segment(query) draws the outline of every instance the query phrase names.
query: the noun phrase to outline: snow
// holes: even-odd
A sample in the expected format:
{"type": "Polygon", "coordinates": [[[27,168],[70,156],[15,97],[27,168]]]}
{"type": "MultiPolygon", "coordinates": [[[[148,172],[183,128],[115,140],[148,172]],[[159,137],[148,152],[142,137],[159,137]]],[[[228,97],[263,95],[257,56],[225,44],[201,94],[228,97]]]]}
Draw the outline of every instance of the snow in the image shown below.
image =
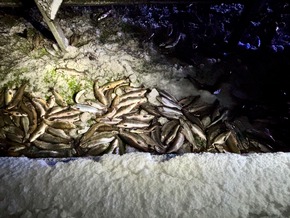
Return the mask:
{"type": "Polygon", "coordinates": [[[4,157],[0,158],[0,217],[139,217],[224,217],[289,217],[290,213],[290,153],[278,153],[241,155],[233,154],[214,154],[210,153],[196,154],[185,154],[181,156],[156,156],[145,153],[133,153],[122,155],[107,155],[97,158],[57,159],[36,159],[4,157]]]}

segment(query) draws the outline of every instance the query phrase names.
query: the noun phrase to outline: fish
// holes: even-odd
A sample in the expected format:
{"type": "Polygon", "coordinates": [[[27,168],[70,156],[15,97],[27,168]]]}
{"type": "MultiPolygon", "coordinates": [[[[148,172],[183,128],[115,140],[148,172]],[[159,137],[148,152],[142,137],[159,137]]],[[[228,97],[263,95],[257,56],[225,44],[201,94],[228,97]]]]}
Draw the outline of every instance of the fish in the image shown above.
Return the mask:
{"type": "Polygon", "coordinates": [[[106,111],[107,110],[107,106],[103,104],[100,102],[96,102],[88,100],[84,102],[86,103],[85,104],[89,105],[103,111],[106,111]]]}
{"type": "Polygon", "coordinates": [[[20,105],[20,109],[24,111],[28,116],[29,122],[30,126],[29,124],[29,129],[28,134],[31,134],[37,127],[37,122],[38,122],[37,118],[37,114],[36,110],[32,104],[33,103],[28,102],[26,103],[22,101],[20,105]]]}
{"type": "Polygon", "coordinates": [[[197,136],[203,140],[203,141],[207,141],[207,138],[204,131],[197,125],[189,122],[187,121],[184,122],[188,123],[189,126],[193,134],[197,136]]]}
{"type": "Polygon", "coordinates": [[[5,90],[5,95],[4,93],[5,98],[4,96],[5,104],[7,107],[12,100],[14,95],[14,94],[12,90],[13,89],[7,88],[5,90]]]}
{"type": "Polygon", "coordinates": [[[232,131],[231,133],[228,137],[228,139],[227,139],[225,144],[226,144],[230,151],[234,153],[240,154],[241,152],[238,146],[238,141],[236,136],[232,131]]]}
{"type": "Polygon", "coordinates": [[[130,131],[123,130],[121,129],[119,134],[120,138],[124,140],[127,144],[139,150],[147,152],[149,151],[149,147],[146,143],[144,139],[138,134],[129,132],[130,131]]]}
{"type": "Polygon", "coordinates": [[[62,143],[67,144],[73,141],[72,138],[70,138],[56,137],[56,136],[51,134],[46,131],[42,135],[38,137],[38,141],[39,140],[46,142],[57,144],[62,143]]]}
{"type": "Polygon", "coordinates": [[[50,90],[52,93],[54,95],[56,104],[62,107],[64,107],[68,106],[68,105],[60,94],[53,88],[50,89],[50,90]]]}
{"type": "Polygon", "coordinates": [[[183,116],[182,112],[180,110],[164,106],[157,106],[157,108],[159,112],[161,115],[170,119],[178,119],[182,116],[183,116]]]}
{"type": "Polygon", "coordinates": [[[146,102],[147,102],[147,98],[145,97],[132,97],[128,98],[124,99],[126,100],[121,100],[117,106],[116,104],[116,108],[118,109],[122,107],[130,105],[135,103],[142,104],[146,102]]]}
{"type": "Polygon", "coordinates": [[[72,148],[72,145],[68,143],[52,143],[44,141],[37,139],[32,142],[33,145],[40,149],[49,150],[57,150],[68,149],[72,148]]]}
{"type": "Polygon", "coordinates": [[[106,153],[116,153],[116,149],[119,147],[121,142],[119,141],[121,141],[119,137],[115,137],[115,139],[111,142],[110,143],[108,148],[107,149],[106,153]]]}
{"type": "Polygon", "coordinates": [[[95,123],[92,125],[90,127],[82,136],[80,141],[81,143],[86,141],[93,136],[93,135],[100,127],[105,126],[112,126],[110,125],[105,123],[101,123],[97,122],[99,123],[95,123]]]}
{"type": "Polygon", "coordinates": [[[181,132],[185,137],[189,143],[190,143],[193,148],[193,150],[198,150],[200,149],[200,145],[197,143],[195,138],[193,134],[192,133],[190,126],[188,125],[189,124],[183,121],[185,120],[181,119],[180,118],[181,128],[181,132]]]}
{"type": "Polygon", "coordinates": [[[178,104],[183,108],[185,108],[189,106],[190,105],[195,104],[195,101],[201,97],[200,95],[195,95],[197,96],[189,96],[182,99],[178,101],[178,104]]]}
{"type": "Polygon", "coordinates": [[[148,122],[152,121],[155,117],[154,115],[148,114],[126,114],[122,117],[125,119],[129,119],[127,120],[133,119],[131,120],[136,120],[144,122],[148,122]]]}
{"type": "Polygon", "coordinates": [[[152,115],[157,116],[159,116],[157,117],[161,116],[161,114],[156,106],[150,103],[147,102],[142,104],[141,103],[140,108],[152,115]]]}
{"type": "Polygon", "coordinates": [[[66,110],[70,108],[68,107],[62,107],[58,105],[54,106],[48,109],[46,112],[45,116],[46,118],[49,117],[54,114],[61,113],[64,111],[66,111],[66,110]]]}
{"type": "Polygon", "coordinates": [[[72,137],[67,134],[64,129],[57,129],[49,126],[48,125],[46,129],[47,133],[48,133],[56,137],[58,137],[68,140],[72,140],[72,137]]]}
{"type": "MultiPolygon", "coordinates": [[[[152,139],[153,138],[149,136],[151,135],[144,133],[139,133],[139,135],[143,138],[145,142],[149,147],[150,150],[156,150],[156,148],[160,148],[162,146],[156,142],[156,141],[152,139]]],[[[165,150],[165,149],[164,147],[162,150],[162,154],[165,150]]],[[[159,153],[161,149],[158,149],[159,153]]]]}
{"type": "Polygon", "coordinates": [[[165,144],[168,145],[177,137],[179,130],[181,126],[179,125],[178,125],[174,127],[166,137],[164,141],[165,144]]]}
{"type": "Polygon", "coordinates": [[[130,128],[128,129],[135,128],[145,128],[150,126],[150,124],[146,122],[130,119],[126,120],[128,119],[123,119],[119,124],[118,122],[117,127],[122,128],[130,128]]]}
{"type": "Polygon", "coordinates": [[[117,106],[120,102],[120,96],[118,95],[116,95],[112,100],[110,107],[114,107],[113,108],[117,107],[117,106]]]}
{"type": "Polygon", "coordinates": [[[46,113],[45,118],[52,120],[55,119],[61,119],[67,117],[75,116],[79,116],[82,111],[78,109],[73,107],[72,105],[71,107],[67,107],[62,110],[61,110],[58,112],[47,114],[46,113]]]}
{"type": "Polygon", "coordinates": [[[109,82],[101,86],[99,89],[104,92],[104,91],[112,89],[114,89],[120,85],[126,83],[128,78],[129,77],[125,77],[122,79],[117,80],[110,82],[109,82]]]}
{"type": "Polygon", "coordinates": [[[111,118],[113,119],[106,117],[102,117],[100,118],[96,118],[96,121],[99,122],[105,123],[107,124],[114,125],[120,123],[122,120],[122,118],[111,118]]]}
{"type": "Polygon", "coordinates": [[[58,129],[74,129],[76,128],[75,124],[74,124],[70,122],[58,120],[49,120],[45,118],[43,118],[41,119],[45,122],[44,123],[51,127],[58,129]]]}
{"type": "Polygon", "coordinates": [[[32,104],[35,108],[37,112],[38,116],[38,118],[41,118],[45,116],[46,112],[46,111],[42,104],[37,101],[36,98],[33,98],[31,101],[32,104]]]}
{"type": "Polygon", "coordinates": [[[81,142],[79,146],[83,148],[91,148],[101,144],[108,143],[109,143],[115,139],[115,135],[119,132],[115,131],[110,131],[112,132],[101,132],[96,134],[92,136],[87,140],[83,142],[81,142]]]}
{"type": "Polygon", "coordinates": [[[174,102],[178,102],[178,101],[173,95],[166,91],[162,89],[158,88],[155,89],[158,91],[159,95],[165,97],[170,100],[174,102]]]}
{"type": "Polygon", "coordinates": [[[228,119],[229,110],[225,110],[222,114],[210,123],[206,128],[209,128],[217,123],[221,121],[226,121],[224,120],[228,119]]]}
{"type": "Polygon", "coordinates": [[[47,101],[47,108],[50,109],[54,106],[56,102],[55,97],[56,96],[53,95],[49,96],[49,97],[47,101]]]}
{"type": "MultiPolygon", "coordinates": [[[[14,93],[13,98],[11,94],[7,93],[7,95],[10,95],[6,98],[10,98],[12,97],[12,99],[10,100],[6,100],[9,102],[6,108],[7,109],[9,110],[15,107],[19,104],[23,97],[24,92],[27,85],[27,83],[23,83],[17,90],[15,94],[14,93]]],[[[7,91],[9,92],[9,90],[7,91]]],[[[7,102],[6,103],[7,105],[7,102]]]]}
{"type": "Polygon", "coordinates": [[[85,104],[77,104],[73,105],[70,107],[76,110],[78,110],[82,112],[88,112],[96,114],[101,115],[105,112],[104,111],[92,106],[85,104]]]}
{"type": "Polygon", "coordinates": [[[74,102],[78,104],[79,102],[80,104],[80,99],[84,94],[86,91],[87,90],[81,90],[77,92],[74,97],[74,102]]]}
{"type": "Polygon", "coordinates": [[[182,107],[178,104],[179,103],[172,100],[162,96],[156,96],[156,99],[165,106],[173,108],[177,108],[177,109],[181,110],[182,107]]]}
{"type": "Polygon", "coordinates": [[[30,124],[28,116],[24,116],[20,118],[20,122],[21,128],[24,132],[24,138],[26,138],[28,136],[29,132],[30,124]]]}
{"type": "Polygon", "coordinates": [[[148,89],[141,88],[139,89],[127,92],[119,97],[119,101],[126,100],[124,99],[131,98],[141,97],[145,96],[145,95],[148,91],[148,89]]]}
{"type": "Polygon", "coordinates": [[[97,80],[95,80],[93,85],[93,89],[94,95],[97,100],[104,105],[106,105],[107,107],[108,103],[108,102],[104,94],[104,93],[99,87],[97,83],[97,80]]]}
{"type": "Polygon", "coordinates": [[[180,121],[173,119],[175,120],[171,120],[167,122],[162,126],[161,131],[160,138],[162,143],[166,142],[165,141],[165,140],[175,127],[178,126],[179,122],[180,121]]]}
{"type": "Polygon", "coordinates": [[[114,114],[112,118],[117,118],[131,112],[138,104],[138,102],[134,102],[136,103],[133,103],[129,105],[124,106],[118,109],[116,113],[114,114]]]}
{"type": "Polygon", "coordinates": [[[197,125],[197,126],[203,130],[205,129],[203,128],[205,128],[203,123],[202,122],[199,117],[195,116],[194,114],[189,112],[185,109],[181,109],[182,113],[187,119],[188,120],[192,123],[197,125]]]}
{"type": "Polygon", "coordinates": [[[87,155],[92,156],[96,156],[100,155],[105,152],[106,153],[107,153],[106,150],[108,150],[110,146],[110,142],[105,143],[99,144],[97,145],[92,147],[87,151],[87,155]]]}
{"type": "Polygon", "coordinates": [[[43,120],[31,134],[29,138],[29,142],[31,142],[35,141],[38,137],[44,133],[48,125],[47,125],[43,120]]]}
{"type": "Polygon", "coordinates": [[[114,9],[111,9],[107,11],[103,13],[102,13],[98,16],[97,21],[100,21],[106,18],[110,15],[112,14],[113,10],[114,9]]]}
{"type": "Polygon", "coordinates": [[[224,132],[220,134],[215,137],[212,144],[213,146],[217,145],[221,145],[225,143],[230,135],[231,133],[231,131],[228,131],[224,132]]]}
{"type": "Polygon", "coordinates": [[[182,133],[181,131],[178,131],[175,138],[174,138],[173,142],[171,142],[166,151],[166,153],[172,153],[176,152],[181,148],[184,143],[185,139],[185,137],[182,133]]]}

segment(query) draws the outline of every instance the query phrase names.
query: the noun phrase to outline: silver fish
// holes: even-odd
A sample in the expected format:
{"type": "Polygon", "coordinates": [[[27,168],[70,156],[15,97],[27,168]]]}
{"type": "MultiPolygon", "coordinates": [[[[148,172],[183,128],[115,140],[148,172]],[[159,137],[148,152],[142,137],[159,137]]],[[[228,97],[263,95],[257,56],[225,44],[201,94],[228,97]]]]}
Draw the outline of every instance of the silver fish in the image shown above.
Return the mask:
{"type": "Polygon", "coordinates": [[[35,100],[37,99],[33,98],[31,102],[32,102],[33,105],[36,109],[38,116],[38,118],[44,117],[46,113],[46,111],[44,107],[43,108],[42,104],[35,100]]]}
{"type": "Polygon", "coordinates": [[[81,90],[75,94],[74,98],[74,102],[76,103],[80,103],[80,99],[84,94],[86,91],[87,90],[81,90]]]}
{"type": "Polygon", "coordinates": [[[99,123],[95,123],[92,125],[90,127],[83,135],[84,136],[82,136],[80,141],[83,142],[87,141],[87,140],[93,136],[93,135],[97,130],[98,129],[103,126],[110,126],[109,124],[103,123],[97,122],[99,123]]]}
{"type": "MultiPolygon", "coordinates": [[[[27,83],[23,83],[18,89],[15,94],[14,94],[12,99],[9,102],[7,106],[7,109],[11,109],[17,106],[22,99],[24,92],[25,89],[27,85],[27,83]]],[[[7,94],[10,95],[9,93],[7,94]]],[[[8,96],[10,97],[12,96],[8,96]]]]}
{"type": "Polygon", "coordinates": [[[107,108],[108,107],[100,102],[93,101],[89,100],[88,100],[84,102],[86,103],[85,104],[92,106],[100,110],[106,111],[107,108]]]}
{"type": "Polygon", "coordinates": [[[29,141],[32,142],[35,140],[41,135],[45,132],[47,125],[46,123],[42,121],[37,127],[31,134],[29,138],[29,141]]]}
{"type": "Polygon", "coordinates": [[[163,143],[173,129],[177,126],[178,126],[179,122],[180,121],[173,119],[175,120],[171,120],[167,122],[162,126],[161,133],[161,142],[163,143]]]}
{"type": "Polygon", "coordinates": [[[127,114],[123,116],[124,119],[128,119],[129,121],[129,119],[142,121],[143,122],[149,122],[155,118],[155,116],[150,114],[127,114]]]}
{"type": "Polygon", "coordinates": [[[119,97],[119,101],[126,100],[124,99],[131,98],[142,97],[146,94],[148,90],[143,88],[142,89],[138,89],[133,91],[127,92],[119,97]]]}
{"type": "Polygon", "coordinates": [[[126,83],[127,81],[127,77],[124,78],[119,80],[118,80],[110,82],[107,83],[101,86],[100,89],[102,91],[111,90],[109,89],[114,89],[120,85],[126,83]]]}
{"type": "Polygon", "coordinates": [[[166,137],[164,142],[167,146],[169,144],[177,137],[179,130],[181,126],[179,125],[178,125],[174,127],[166,137]]]}
{"type": "Polygon", "coordinates": [[[57,137],[49,133],[45,132],[40,136],[39,135],[38,140],[55,144],[62,144],[60,143],[68,144],[73,141],[72,140],[71,138],[67,138],[57,137]]]}
{"type": "Polygon", "coordinates": [[[182,107],[176,102],[165,97],[161,96],[157,96],[156,99],[165,106],[173,108],[177,108],[177,109],[181,110],[182,107]]]}
{"type": "Polygon", "coordinates": [[[173,95],[166,91],[158,88],[156,88],[159,94],[160,95],[167,98],[168,99],[169,99],[175,102],[179,102],[178,101],[173,95]]]}
{"type": "Polygon", "coordinates": [[[103,114],[104,111],[101,110],[89,105],[85,104],[76,104],[71,107],[75,109],[76,109],[82,112],[88,112],[98,114],[100,115],[103,114]]]}
{"type": "Polygon", "coordinates": [[[51,120],[54,119],[62,118],[67,117],[73,116],[77,116],[82,112],[78,109],[75,109],[71,107],[68,107],[58,112],[54,112],[56,113],[46,115],[45,117],[51,120]]]}
{"type": "Polygon", "coordinates": [[[182,120],[181,121],[180,119],[181,125],[182,123],[181,132],[185,137],[189,143],[190,143],[194,150],[198,150],[200,149],[200,145],[198,145],[193,135],[189,125],[185,122],[182,120]]]}
{"type": "Polygon", "coordinates": [[[135,128],[145,128],[150,126],[150,124],[146,122],[135,120],[131,120],[133,119],[127,120],[126,119],[122,120],[119,124],[118,122],[117,127],[122,128],[130,128],[128,129],[135,128]]]}
{"type": "Polygon", "coordinates": [[[121,128],[119,135],[121,138],[122,139],[131,146],[139,150],[147,152],[149,151],[149,148],[144,139],[138,134],[129,132],[130,131],[122,130],[121,128]]]}
{"type": "Polygon", "coordinates": [[[112,14],[113,10],[111,9],[103,13],[98,16],[97,21],[100,21],[106,18],[110,15],[112,14]]]}
{"type": "Polygon", "coordinates": [[[38,140],[34,140],[32,144],[38,148],[48,150],[57,150],[68,149],[72,148],[72,145],[71,144],[61,143],[53,143],[47,142],[37,139],[38,140]]]}
{"type": "Polygon", "coordinates": [[[118,109],[115,115],[113,115],[113,118],[116,118],[124,115],[125,114],[126,114],[132,111],[138,104],[139,103],[133,103],[133,104],[122,107],[118,109]]]}
{"type": "Polygon", "coordinates": [[[12,90],[8,88],[5,89],[5,95],[4,93],[5,98],[4,96],[5,101],[5,105],[6,103],[7,107],[13,98],[14,94],[12,90]]]}
{"type": "Polygon", "coordinates": [[[217,145],[221,145],[224,144],[230,135],[231,133],[231,131],[226,131],[228,132],[224,132],[220,134],[215,137],[212,144],[213,146],[217,145]]]}
{"type": "Polygon", "coordinates": [[[55,98],[55,102],[58,103],[56,104],[62,107],[66,107],[67,105],[67,104],[61,95],[53,88],[52,87],[51,91],[55,98]]]}
{"type": "Polygon", "coordinates": [[[102,117],[100,118],[96,118],[97,123],[98,122],[102,122],[107,124],[114,125],[120,123],[122,120],[122,118],[113,118],[111,119],[106,117],[102,117]]]}
{"type": "Polygon", "coordinates": [[[175,138],[174,139],[174,140],[169,146],[166,152],[169,153],[177,152],[182,146],[184,143],[185,137],[182,133],[181,131],[177,131],[179,132],[177,133],[175,138]]]}
{"type": "Polygon", "coordinates": [[[170,108],[165,106],[158,106],[157,108],[159,112],[161,115],[170,119],[178,119],[183,115],[181,111],[177,109],[170,108]]]}
{"type": "Polygon", "coordinates": [[[49,126],[48,125],[46,130],[47,132],[48,133],[56,137],[59,137],[67,140],[71,140],[72,139],[71,136],[68,135],[63,129],[59,129],[53,128],[49,126]]]}
{"type": "Polygon", "coordinates": [[[115,131],[111,131],[113,132],[102,132],[98,133],[95,135],[89,138],[90,139],[82,143],[80,143],[80,147],[85,148],[91,148],[101,144],[109,143],[114,140],[115,136],[118,133],[115,131]]]}
{"type": "Polygon", "coordinates": [[[141,104],[146,102],[147,100],[147,98],[145,97],[133,97],[129,98],[124,99],[126,100],[121,100],[117,106],[116,105],[117,109],[118,109],[122,107],[130,105],[136,103],[141,104]]]}
{"type": "Polygon", "coordinates": [[[96,145],[92,147],[87,151],[87,155],[91,156],[95,156],[100,155],[105,152],[106,153],[107,153],[106,150],[108,150],[110,146],[110,142],[106,142],[108,143],[104,143],[96,145]]]}
{"type": "Polygon", "coordinates": [[[93,86],[94,95],[96,99],[104,105],[108,105],[108,102],[103,92],[99,87],[97,83],[97,80],[95,80],[93,86]]]}
{"type": "Polygon", "coordinates": [[[74,129],[76,128],[75,124],[74,124],[70,122],[63,121],[57,120],[53,120],[53,121],[43,118],[43,121],[49,126],[54,127],[52,128],[63,129],[74,129]]]}

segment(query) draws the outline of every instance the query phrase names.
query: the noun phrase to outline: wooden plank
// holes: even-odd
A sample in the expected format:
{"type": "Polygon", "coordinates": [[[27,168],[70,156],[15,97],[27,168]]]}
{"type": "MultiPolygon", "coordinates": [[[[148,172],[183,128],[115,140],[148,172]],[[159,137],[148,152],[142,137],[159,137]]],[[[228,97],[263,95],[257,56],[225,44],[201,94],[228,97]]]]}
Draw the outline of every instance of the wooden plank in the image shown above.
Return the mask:
{"type": "Polygon", "coordinates": [[[66,49],[68,45],[68,40],[65,36],[62,30],[58,24],[56,20],[51,20],[47,15],[43,8],[39,5],[37,0],[35,0],[36,4],[44,19],[52,33],[62,51],[65,51],[66,53],[66,49]]]}
{"type": "Polygon", "coordinates": [[[48,17],[52,20],[54,20],[57,13],[62,3],[62,0],[35,0],[36,3],[43,9],[47,16],[48,17]]]}

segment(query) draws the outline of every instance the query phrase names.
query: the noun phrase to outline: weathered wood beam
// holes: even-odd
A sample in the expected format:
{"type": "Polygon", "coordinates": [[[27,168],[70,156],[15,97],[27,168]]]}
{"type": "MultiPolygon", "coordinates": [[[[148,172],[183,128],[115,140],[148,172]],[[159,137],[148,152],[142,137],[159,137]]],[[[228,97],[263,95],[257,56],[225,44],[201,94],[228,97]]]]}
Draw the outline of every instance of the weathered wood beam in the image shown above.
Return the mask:
{"type": "MultiPolygon", "coordinates": [[[[44,19],[52,33],[54,37],[62,51],[66,51],[66,49],[68,45],[68,40],[65,36],[57,21],[48,17],[49,12],[51,11],[51,7],[53,7],[48,3],[53,3],[54,0],[35,0],[35,2],[44,19]]],[[[55,13],[56,14],[58,9],[60,5],[59,5],[55,13]]]]}
{"type": "Polygon", "coordinates": [[[64,0],[35,0],[35,1],[38,5],[40,7],[43,9],[49,19],[54,20],[58,10],[61,5],[63,1],[64,0]]]}

